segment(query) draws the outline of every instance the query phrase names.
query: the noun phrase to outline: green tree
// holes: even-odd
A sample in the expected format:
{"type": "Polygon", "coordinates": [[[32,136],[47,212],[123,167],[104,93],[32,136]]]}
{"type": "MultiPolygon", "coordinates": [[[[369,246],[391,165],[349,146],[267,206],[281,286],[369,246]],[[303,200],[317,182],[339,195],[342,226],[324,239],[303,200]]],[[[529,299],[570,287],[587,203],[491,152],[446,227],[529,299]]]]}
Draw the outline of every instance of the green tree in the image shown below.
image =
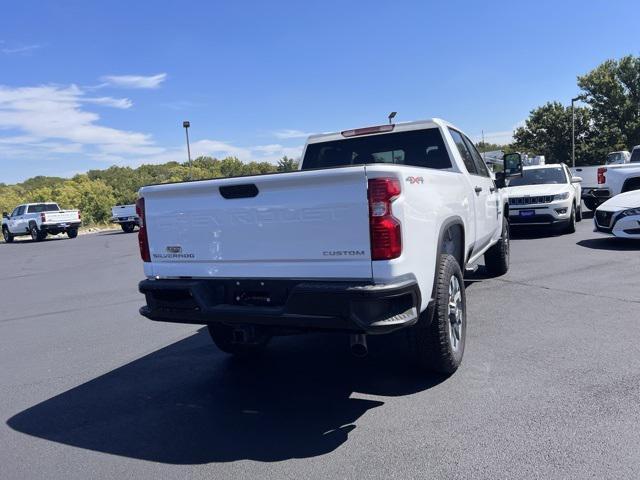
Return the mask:
{"type": "Polygon", "coordinates": [[[253,162],[245,163],[236,158],[231,157],[220,160],[215,158],[203,156],[193,160],[192,167],[186,162],[182,163],[173,161],[162,164],[142,165],[136,168],[115,166],[102,170],[91,170],[84,174],[76,175],[71,179],[37,176],[16,185],[7,185],[0,183],[0,207],[3,211],[10,212],[19,204],[29,202],[56,201],[63,209],[81,209],[84,224],[89,225],[108,221],[111,211],[111,207],[117,204],[129,204],[135,202],[138,190],[144,185],[184,181],[192,177],[195,180],[276,172],[276,166],[267,162],[253,162]]]}
{"type": "Polygon", "coordinates": [[[111,207],[115,205],[115,198],[111,187],[101,180],[91,180],[85,175],[74,179],[71,185],[67,184],[65,186],[76,188],[79,196],[76,206],[81,212],[86,223],[103,223],[108,221],[111,215],[111,207]]]}
{"type": "Polygon", "coordinates": [[[585,75],[578,77],[578,85],[584,92],[586,102],[591,108],[594,127],[599,133],[593,145],[602,158],[610,151],[624,149],[629,149],[636,145],[640,144],[640,57],[630,55],[617,60],[607,60],[585,75]]]}
{"type": "MultiPolygon", "coordinates": [[[[570,165],[571,159],[571,143],[572,121],[571,108],[563,106],[560,102],[550,102],[531,111],[523,127],[518,127],[514,133],[514,148],[533,154],[544,155],[547,163],[565,162],[570,165]]],[[[591,120],[590,109],[585,107],[577,107],[575,111],[576,159],[576,165],[582,165],[594,163],[598,157],[598,153],[593,150],[592,146],[595,133],[591,120]]]]}
{"type": "Polygon", "coordinates": [[[277,172],[284,172],[293,171],[298,169],[298,163],[294,158],[290,158],[285,155],[283,158],[278,161],[277,168],[277,172]]]}
{"type": "Polygon", "coordinates": [[[479,152],[481,153],[493,151],[504,150],[505,146],[505,145],[494,144],[492,143],[480,141],[475,144],[475,145],[479,152]]]}
{"type": "Polygon", "coordinates": [[[223,159],[220,163],[220,170],[221,176],[226,177],[240,176],[245,174],[244,164],[238,158],[232,157],[223,159]]]}

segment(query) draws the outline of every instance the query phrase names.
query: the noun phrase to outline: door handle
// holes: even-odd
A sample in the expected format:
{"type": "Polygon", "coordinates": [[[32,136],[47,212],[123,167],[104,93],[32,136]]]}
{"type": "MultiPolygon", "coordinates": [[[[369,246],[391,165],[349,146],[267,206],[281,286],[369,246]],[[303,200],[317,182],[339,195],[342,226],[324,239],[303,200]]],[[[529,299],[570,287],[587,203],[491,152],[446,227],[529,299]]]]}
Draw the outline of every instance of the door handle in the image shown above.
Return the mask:
{"type": "Polygon", "coordinates": [[[498,189],[494,186],[491,186],[490,188],[490,192],[493,193],[498,189]]]}
{"type": "Polygon", "coordinates": [[[474,189],[477,194],[478,194],[483,190],[482,187],[476,186],[475,189],[474,189]]]}

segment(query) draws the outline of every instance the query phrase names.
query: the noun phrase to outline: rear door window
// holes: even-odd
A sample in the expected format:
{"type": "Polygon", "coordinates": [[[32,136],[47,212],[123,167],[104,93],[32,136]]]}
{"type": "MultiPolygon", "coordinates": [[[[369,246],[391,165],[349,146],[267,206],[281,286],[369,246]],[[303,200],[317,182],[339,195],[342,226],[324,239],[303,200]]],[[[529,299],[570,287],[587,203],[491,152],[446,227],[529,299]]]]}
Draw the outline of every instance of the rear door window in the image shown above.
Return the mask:
{"type": "Polygon", "coordinates": [[[458,150],[469,173],[474,174],[478,174],[477,169],[473,158],[471,153],[467,147],[461,134],[457,131],[453,129],[449,128],[449,131],[458,150]]]}
{"type": "Polygon", "coordinates": [[[476,169],[479,175],[487,177],[490,177],[489,169],[487,167],[481,155],[477,150],[475,146],[467,136],[463,136],[465,143],[473,158],[476,169]]]}

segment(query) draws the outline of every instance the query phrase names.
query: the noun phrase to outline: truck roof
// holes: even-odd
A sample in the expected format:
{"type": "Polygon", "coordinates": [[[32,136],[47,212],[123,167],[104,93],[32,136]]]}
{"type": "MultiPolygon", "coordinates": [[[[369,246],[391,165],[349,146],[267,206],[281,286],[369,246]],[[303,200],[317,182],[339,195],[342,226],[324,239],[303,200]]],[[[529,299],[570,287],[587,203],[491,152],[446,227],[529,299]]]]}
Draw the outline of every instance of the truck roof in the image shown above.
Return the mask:
{"type": "Polygon", "coordinates": [[[57,205],[57,202],[52,202],[48,201],[50,202],[38,202],[26,203],[20,204],[20,206],[25,205],[23,206],[40,205],[57,205]]]}
{"type": "MultiPolygon", "coordinates": [[[[442,119],[436,118],[421,120],[395,123],[392,131],[375,133],[375,135],[380,135],[390,133],[426,129],[426,128],[445,127],[456,127],[442,119]]],[[[308,139],[307,143],[315,143],[346,139],[342,132],[351,130],[355,130],[353,128],[336,132],[332,132],[310,135],[308,139]]],[[[356,129],[363,128],[368,128],[366,127],[356,127],[356,129]]],[[[387,125],[385,124],[381,124],[378,126],[387,125]]]]}
{"type": "Polygon", "coordinates": [[[540,169],[549,168],[553,168],[562,167],[563,165],[559,163],[554,163],[552,164],[535,165],[525,166],[522,168],[525,170],[540,169]]]}

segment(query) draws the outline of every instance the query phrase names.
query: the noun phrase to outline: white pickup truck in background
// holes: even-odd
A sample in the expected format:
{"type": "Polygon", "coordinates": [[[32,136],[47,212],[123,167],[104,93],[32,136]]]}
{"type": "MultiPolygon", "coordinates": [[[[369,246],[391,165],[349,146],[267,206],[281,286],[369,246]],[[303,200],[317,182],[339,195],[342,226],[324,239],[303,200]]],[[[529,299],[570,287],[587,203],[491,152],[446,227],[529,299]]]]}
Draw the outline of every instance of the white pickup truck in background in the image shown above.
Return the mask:
{"type": "Polygon", "coordinates": [[[3,212],[2,229],[4,240],[8,243],[12,242],[16,236],[30,235],[33,241],[43,241],[49,234],[53,235],[65,233],[71,238],[76,238],[81,224],[81,216],[79,210],[61,210],[57,203],[47,202],[45,203],[30,203],[17,206],[9,216],[8,212],[3,212]]]}
{"type": "Polygon", "coordinates": [[[640,189],[640,146],[635,146],[628,157],[624,151],[608,153],[606,165],[587,166],[571,168],[572,175],[582,178],[582,200],[588,209],[593,210],[610,198],[625,192],[640,189]]]}
{"type": "Polygon", "coordinates": [[[506,177],[522,175],[521,155],[506,155],[504,172],[498,172],[494,180],[471,140],[449,123],[436,119],[426,121],[362,128],[310,137],[303,153],[300,171],[284,173],[147,186],[140,189],[137,207],[142,223],[138,238],[147,279],[138,285],[147,300],[140,313],[153,320],[208,325],[214,344],[227,353],[246,354],[261,349],[273,335],[319,330],[349,333],[354,354],[366,354],[366,334],[384,334],[406,327],[419,366],[449,374],[458,368],[464,351],[467,316],[463,270],[483,257],[489,273],[503,275],[509,267],[508,201],[503,189],[506,177]]]}
{"type": "Polygon", "coordinates": [[[140,220],[136,212],[136,207],[134,203],[130,205],[120,205],[112,207],[112,215],[111,222],[114,223],[119,224],[122,229],[125,233],[131,233],[134,231],[135,227],[140,225],[140,220]]]}

